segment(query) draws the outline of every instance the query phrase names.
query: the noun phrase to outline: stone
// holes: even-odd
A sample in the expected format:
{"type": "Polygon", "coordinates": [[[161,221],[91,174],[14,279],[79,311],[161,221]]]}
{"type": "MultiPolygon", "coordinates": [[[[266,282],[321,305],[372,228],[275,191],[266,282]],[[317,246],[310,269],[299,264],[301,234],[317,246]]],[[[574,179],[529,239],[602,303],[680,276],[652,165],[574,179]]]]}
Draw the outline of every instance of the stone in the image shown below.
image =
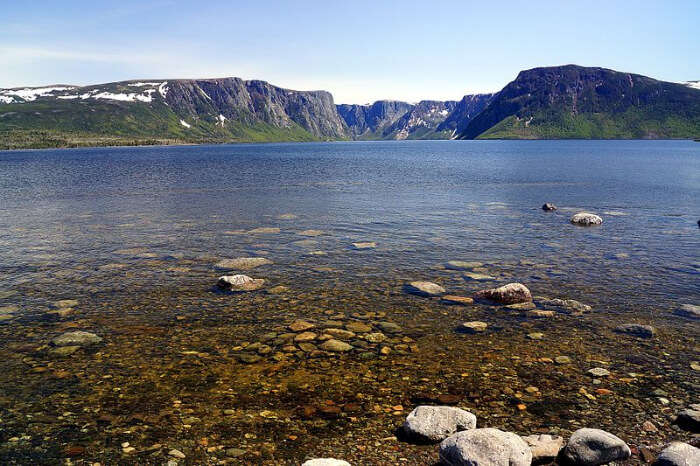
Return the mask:
{"type": "Polygon", "coordinates": [[[355,250],[362,250],[373,249],[377,247],[377,244],[374,242],[356,242],[351,244],[355,250]]]}
{"type": "Polygon", "coordinates": [[[544,334],[540,332],[534,332],[527,335],[527,338],[533,340],[541,340],[544,338],[544,334]]]}
{"type": "Polygon", "coordinates": [[[487,329],[488,325],[486,322],[478,321],[469,321],[471,322],[466,322],[461,325],[460,329],[468,333],[474,333],[483,332],[487,329]]]}
{"type": "Polygon", "coordinates": [[[372,327],[368,325],[361,322],[358,322],[352,321],[345,324],[346,329],[352,332],[357,333],[366,333],[371,331],[372,327]]]}
{"type": "Polygon", "coordinates": [[[466,305],[473,304],[474,300],[470,297],[457,296],[453,295],[446,295],[441,297],[441,302],[445,304],[452,305],[466,305]]]}
{"type": "Polygon", "coordinates": [[[527,311],[526,314],[528,317],[537,318],[549,318],[554,316],[555,312],[551,310],[547,310],[533,309],[534,310],[527,311]]]}
{"type": "Polygon", "coordinates": [[[610,375],[610,372],[606,369],[600,367],[596,367],[591,369],[587,371],[588,374],[595,377],[605,377],[610,375]]]}
{"type": "Polygon", "coordinates": [[[405,286],[407,292],[413,294],[430,297],[439,296],[445,293],[446,291],[444,288],[437,284],[431,282],[423,281],[414,281],[405,286]]]}
{"type": "Polygon", "coordinates": [[[262,360],[263,358],[259,355],[255,354],[243,353],[237,356],[238,360],[243,363],[248,364],[253,364],[258,362],[262,360]]]}
{"type": "Polygon", "coordinates": [[[380,328],[383,332],[391,334],[395,334],[400,333],[402,332],[402,328],[397,324],[392,322],[385,321],[381,321],[376,323],[376,326],[380,328]]]}
{"type": "Polygon", "coordinates": [[[530,466],[532,459],[532,451],[526,442],[516,434],[492,428],[482,428],[459,432],[442,441],[439,452],[440,459],[448,466],[530,466]]]}
{"type": "Polygon", "coordinates": [[[557,299],[559,298],[552,299],[541,297],[536,297],[534,300],[537,305],[546,310],[556,310],[554,311],[570,314],[579,314],[590,311],[592,310],[591,306],[587,305],[575,300],[569,299],[557,299]]]}
{"type": "Polygon", "coordinates": [[[446,263],[445,268],[453,270],[469,270],[475,268],[482,267],[484,264],[480,262],[463,261],[457,260],[451,260],[446,263]]]}
{"type": "Polygon", "coordinates": [[[298,232],[297,234],[302,236],[313,237],[320,236],[324,234],[324,232],[319,230],[312,229],[308,229],[298,232]]]}
{"type": "Polygon", "coordinates": [[[78,306],[79,302],[78,300],[70,299],[66,299],[64,300],[60,300],[53,303],[52,306],[57,309],[66,308],[72,308],[78,306]]]}
{"type": "Polygon", "coordinates": [[[351,350],[354,348],[350,345],[340,340],[330,339],[321,344],[320,347],[322,350],[332,352],[346,352],[351,350]]]}
{"type": "Polygon", "coordinates": [[[459,408],[448,406],[424,406],[417,406],[407,417],[403,425],[403,429],[407,436],[417,441],[429,443],[437,443],[458,432],[476,428],[476,416],[470,412],[459,408]]]}
{"type": "Polygon", "coordinates": [[[289,287],[281,285],[277,285],[267,290],[268,294],[281,294],[289,291],[289,287]]]}
{"type": "Polygon", "coordinates": [[[368,333],[364,335],[364,339],[369,342],[372,343],[380,343],[386,340],[388,338],[383,333],[379,332],[374,332],[372,333],[368,333]]]}
{"type": "Polygon", "coordinates": [[[501,304],[513,304],[532,301],[532,296],[527,287],[519,283],[511,283],[497,288],[478,291],[472,296],[477,300],[486,300],[501,304]]]}
{"type": "Polygon", "coordinates": [[[582,428],[573,433],[563,450],[561,456],[565,463],[577,466],[597,466],[627,459],[631,456],[631,451],[628,445],[619,438],[612,434],[603,430],[588,428],[582,428]]]}
{"type": "Polygon", "coordinates": [[[61,346],[50,349],[50,354],[54,356],[62,357],[66,357],[71,355],[75,353],[80,350],[81,346],[73,345],[68,346],[61,346]]]}
{"type": "Polygon", "coordinates": [[[317,459],[313,459],[305,461],[301,466],[352,466],[347,461],[331,458],[319,458],[317,459]]]}
{"type": "Polygon", "coordinates": [[[655,335],[656,331],[654,327],[647,325],[636,324],[632,323],[633,324],[625,324],[617,326],[614,330],[617,333],[625,334],[637,337],[644,338],[651,338],[655,335]]]}
{"type": "Polygon", "coordinates": [[[306,332],[299,333],[299,334],[295,336],[294,341],[297,342],[307,342],[315,340],[317,336],[317,334],[313,332],[306,331],[306,332]]]}
{"type": "Polygon", "coordinates": [[[354,332],[348,330],[336,328],[329,328],[324,330],[325,333],[330,335],[334,338],[340,340],[348,340],[357,336],[354,332]]]}
{"type": "Polygon", "coordinates": [[[249,270],[265,265],[274,264],[271,260],[261,257],[240,257],[233,259],[225,259],[218,262],[214,265],[214,269],[222,271],[249,270]]]}
{"type": "Polygon", "coordinates": [[[554,204],[550,203],[546,203],[542,206],[542,210],[547,211],[553,211],[557,210],[557,208],[554,204]]]}
{"type": "Polygon", "coordinates": [[[186,458],[186,455],[182,452],[176,449],[171,449],[168,453],[168,455],[173,457],[176,458],[182,459],[186,458]]]}
{"type": "Polygon", "coordinates": [[[234,275],[230,276],[220,276],[217,284],[219,288],[235,292],[255,291],[263,287],[264,283],[264,279],[254,279],[245,275],[234,275]]]}
{"type": "Polygon", "coordinates": [[[700,465],[700,449],[686,443],[678,442],[670,442],[661,452],[652,466],[695,466],[700,465]]]}
{"type": "Polygon", "coordinates": [[[526,302],[525,302],[507,305],[505,307],[506,309],[518,311],[525,311],[534,310],[536,307],[534,303],[530,301],[526,302]]]}
{"type": "Polygon", "coordinates": [[[315,327],[315,325],[306,321],[298,319],[288,326],[289,329],[294,332],[302,332],[310,329],[315,327]]]}
{"type": "Polygon", "coordinates": [[[581,212],[574,215],[571,219],[571,223],[582,226],[588,226],[599,225],[603,223],[602,218],[597,215],[590,213],[585,212],[581,212]]]}
{"type": "Polygon", "coordinates": [[[558,356],[554,358],[555,363],[561,365],[570,364],[572,361],[570,357],[566,356],[558,356]]]}
{"type": "Polygon", "coordinates": [[[60,347],[71,346],[89,346],[98,344],[102,342],[102,338],[93,333],[82,331],[74,331],[72,332],[68,332],[54,338],[51,342],[52,345],[60,347]]]}
{"type": "Polygon", "coordinates": [[[552,462],[556,458],[564,443],[564,439],[560,436],[556,436],[545,434],[539,435],[530,435],[522,438],[530,447],[532,454],[532,461],[536,464],[552,462]]]}
{"type": "Polygon", "coordinates": [[[464,278],[469,280],[478,281],[491,281],[496,280],[496,277],[495,277],[481,273],[475,272],[465,272],[463,275],[464,278]]]}
{"type": "Polygon", "coordinates": [[[675,314],[684,317],[694,319],[700,319],[700,305],[682,304],[680,308],[676,309],[675,314]]]}
{"type": "Polygon", "coordinates": [[[253,229],[252,229],[247,232],[250,234],[276,234],[281,232],[280,228],[274,227],[261,227],[253,229]]]}
{"type": "Polygon", "coordinates": [[[700,404],[695,404],[679,412],[675,422],[678,426],[685,430],[696,433],[700,433],[700,404]]]}

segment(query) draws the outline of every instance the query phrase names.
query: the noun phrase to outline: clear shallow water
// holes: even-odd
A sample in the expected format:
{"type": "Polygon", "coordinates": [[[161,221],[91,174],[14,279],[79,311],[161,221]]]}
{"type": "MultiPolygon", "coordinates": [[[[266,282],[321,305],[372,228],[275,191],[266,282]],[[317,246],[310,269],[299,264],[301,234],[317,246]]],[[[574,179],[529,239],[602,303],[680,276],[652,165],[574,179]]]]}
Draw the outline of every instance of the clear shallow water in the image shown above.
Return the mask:
{"type": "Polygon", "coordinates": [[[432,464],[435,449],[388,440],[407,412],[419,402],[456,402],[476,413],[481,424],[527,433],[568,433],[582,424],[610,429],[632,443],[652,444],[679,438],[670,421],[676,411],[698,398],[697,378],[689,363],[699,360],[697,323],[672,314],[683,303],[700,304],[700,144],[686,141],[409,141],[92,149],[0,152],[0,312],[0,454],[4,463],[54,464],[69,456],[110,464],[162,464],[170,447],[185,451],[191,463],[298,464],[305,456],[340,456],[356,464],[432,464]],[[462,295],[512,281],[524,282],[536,295],[580,300],[595,309],[584,316],[559,315],[545,320],[485,305],[454,306],[404,293],[405,282],[424,279],[442,284],[450,294],[462,295]],[[314,323],[318,329],[364,323],[388,337],[379,344],[358,336],[348,340],[354,350],[340,355],[304,349],[284,338],[288,325],[299,317],[314,323]],[[275,263],[244,273],[267,280],[265,290],[235,296],[214,291],[218,259],[264,255],[275,263]],[[103,344],[60,358],[47,343],[58,334],[79,328],[104,337],[103,344]],[[443,266],[447,260],[479,261],[492,280],[477,282],[443,266]],[[615,325],[628,322],[652,324],[659,330],[655,339],[643,340],[612,333],[615,325]],[[581,228],[569,224],[570,216],[585,209],[605,218],[601,227],[581,228]],[[467,320],[486,320],[490,330],[474,336],[455,332],[455,327],[467,320]],[[611,369],[612,377],[594,383],[586,371],[599,365],[611,369]],[[55,300],[78,299],[71,312],[55,314],[55,300]],[[357,251],[350,246],[357,241],[376,241],[376,249],[357,251]],[[664,408],[651,392],[661,388],[672,402],[664,408]],[[660,428],[653,436],[639,428],[649,418],[660,428]],[[571,356],[571,365],[553,365],[557,355],[571,356]],[[400,332],[384,331],[384,320],[400,325],[400,332]],[[546,201],[560,208],[549,214],[539,208],[546,201]],[[124,440],[136,447],[136,454],[121,451],[124,440]],[[276,284],[290,288],[287,292],[268,292],[276,284]],[[544,333],[543,341],[526,337],[531,332],[544,333]],[[524,389],[534,384],[540,390],[534,395],[524,389]]]}

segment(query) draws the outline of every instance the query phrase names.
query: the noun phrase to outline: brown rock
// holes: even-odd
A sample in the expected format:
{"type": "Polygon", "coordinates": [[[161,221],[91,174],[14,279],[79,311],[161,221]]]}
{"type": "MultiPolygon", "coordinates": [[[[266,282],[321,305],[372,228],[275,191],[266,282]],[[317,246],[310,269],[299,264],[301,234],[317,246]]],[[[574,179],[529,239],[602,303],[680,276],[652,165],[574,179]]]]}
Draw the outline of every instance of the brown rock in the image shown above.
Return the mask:
{"type": "Polygon", "coordinates": [[[477,300],[486,300],[501,304],[514,304],[532,301],[532,296],[529,290],[523,285],[519,283],[511,283],[497,288],[478,291],[472,296],[477,300]]]}

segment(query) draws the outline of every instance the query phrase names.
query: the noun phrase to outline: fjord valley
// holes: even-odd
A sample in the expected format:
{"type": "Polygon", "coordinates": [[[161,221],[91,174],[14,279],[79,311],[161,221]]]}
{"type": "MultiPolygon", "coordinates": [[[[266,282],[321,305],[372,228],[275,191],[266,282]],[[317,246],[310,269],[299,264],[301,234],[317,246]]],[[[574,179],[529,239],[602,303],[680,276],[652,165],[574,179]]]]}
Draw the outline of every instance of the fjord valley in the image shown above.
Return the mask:
{"type": "Polygon", "coordinates": [[[58,85],[39,88],[0,89],[0,148],[6,149],[80,146],[354,140],[452,139],[552,139],[569,138],[592,139],[643,139],[692,138],[700,136],[700,91],[695,83],[677,84],[605,69],[568,65],[523,71],[501,91],[491,94],[471,94],[454,101],[423,100],[417,103],[384,100],[365,105],[335,104],[331,93],[323,91],[297,91],[281,88],[262,81],[234,78],[187,80],[139,80],[87,86],[58,85]]]}

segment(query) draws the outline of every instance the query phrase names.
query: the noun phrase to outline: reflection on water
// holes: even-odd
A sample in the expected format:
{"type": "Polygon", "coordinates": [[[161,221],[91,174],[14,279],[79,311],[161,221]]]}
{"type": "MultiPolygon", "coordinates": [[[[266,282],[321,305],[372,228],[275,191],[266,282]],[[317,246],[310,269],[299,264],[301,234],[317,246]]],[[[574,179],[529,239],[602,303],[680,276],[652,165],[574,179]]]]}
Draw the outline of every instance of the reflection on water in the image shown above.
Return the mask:
{"type": "Polygon", "coordinates": [[[51,463],[67,457],[112,463],[161,464],[172,447],[184,452],[190,462],[296,464],[307,455],[344,457],[356,464],[430,464],[436,457],[433,447],[407,445],[389,439],[407,411],[420,402],[458,403],[476,413],[480,423],[522,433],[569,432],[582,424],[608,428],[631,441],[661,442],[678,436],[669,423],[672,415],[699,393],[691,363],[699,359],[697,324],[672,313],[681,304],[700,304],[698,207],[700,198],[700,145],[684,141],[441,141],[124,148],[0,153],[0,420],[0,457],[19,463],[51,463]],[[404,293],[403,284],[415,280],[433,280],[455,296],[513,281],[523,282],[538,296],[575,299],[594,307],[583,316],[559,311],[551,318],[482,305],[454,306],[404,293]],[[264,290],[236,295],[217,292],[215,263],[224,258],[263,256],[274,262],[242,273],[266,280],[264,290]],[[87,330],[105,338],[100,345],[59,352],[48,342],[56,336],[71,330],[87,330]],[[651,341],[618,335],[611,329],[628,321],[655,325],[659,334],[651,341]],[[567,220],[580,210],[598,212],[605,220],[601,227],[577,228],[567,220]],[[314,340],[298,341],[288,326],[299,317],[313,324],[314,340]],[[490,324],[482,335],[455,332],[460,322],[477,320],[490,324]],[[338,337],[353,347],[347,352],[324,351],[324,334],[338,337]],[[449,259],[483,263],[464,271],[444,268],[449,259]],[[606,366],[613,376],[594,380],[586,370],[606,366]],[[650,418],[660,430],[651,437],[639,425],[650,418]],[[547,214],[539,208],[545,202],[555,202],[559,210],[547,214]],[[572,364],[555,364],[555,356],[570,356],[572,364]],[[75,306],[55,305],[66,298],[79,301],[75,306]],[[526,337],[543,332],[542,341],[526,337]],[[352,243],[376,243],[359,248],[352,243]]]}

